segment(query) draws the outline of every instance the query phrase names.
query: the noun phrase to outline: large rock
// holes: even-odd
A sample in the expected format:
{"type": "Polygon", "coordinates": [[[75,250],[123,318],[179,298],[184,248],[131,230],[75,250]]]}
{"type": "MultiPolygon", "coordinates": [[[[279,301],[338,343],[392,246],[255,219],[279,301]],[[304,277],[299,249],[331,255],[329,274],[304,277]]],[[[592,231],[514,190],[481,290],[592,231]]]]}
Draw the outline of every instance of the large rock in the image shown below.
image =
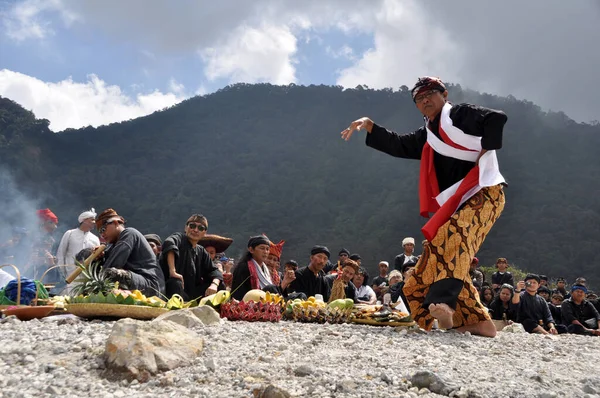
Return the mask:
{"type": "Polygon", "coordinates": [[[178,324],[190,329],[197,327],[203,327],[204,323],[196,316],[192,312],[188,310],[183,309],[181,310],[175,310],[169,311],[161,315],[151,322],[153,323],[160,322],[167,320],[178,324]]]}
{"type": "Polygon", "coordinates": [[[220,315],[211,307],[205,305],[201,306],[190,308],[190,310],[195,316],[201,320],[204,325],[208,325],[219,324],[221,321],[220,315]]]}
{"type": "Polygon", "coordinates": [[[147,381],[150,375],[182,366],[190,365],[195,358],[201,353],[203,346],[203,340],[194,332],[176,323],[169,321],[145,322],[127,318],[118,321],[114,325],[105,347],[105,361],[108,372],[118,373],[127,378],[142,381],[147,381]]]}

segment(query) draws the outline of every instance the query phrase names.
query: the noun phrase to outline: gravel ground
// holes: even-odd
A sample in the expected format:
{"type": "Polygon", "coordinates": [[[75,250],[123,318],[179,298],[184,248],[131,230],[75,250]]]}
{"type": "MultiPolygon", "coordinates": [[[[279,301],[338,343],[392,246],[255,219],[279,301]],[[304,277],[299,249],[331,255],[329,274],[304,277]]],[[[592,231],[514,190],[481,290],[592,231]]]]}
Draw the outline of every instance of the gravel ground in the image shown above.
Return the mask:
{"type": "Polygon", "coordinates": [[[191,366],[179,368],[156,376],[147,383],[108,380],[102,377],[104,345],[114,322],[89,321],[51,317],[40,321],[20,322],[9,318],[0,324],[0,397],[142,397],[249,397],[271,384],[286,391],[292,396],[332,397],[438,397],[447,395],[458,397],[600,397],[600,338],[569,335],[555,337],[501,332],[494,340],[445,332],[424,333],[360,325],[322,325],[282,322],[273,324],[223,321],[221,325],[205,327],[196,331],[205,338],[204,352],[191,366]],[[417,378],[436,379],[433,391],[441,391],[443,395],[413,385],[417,378]]]}

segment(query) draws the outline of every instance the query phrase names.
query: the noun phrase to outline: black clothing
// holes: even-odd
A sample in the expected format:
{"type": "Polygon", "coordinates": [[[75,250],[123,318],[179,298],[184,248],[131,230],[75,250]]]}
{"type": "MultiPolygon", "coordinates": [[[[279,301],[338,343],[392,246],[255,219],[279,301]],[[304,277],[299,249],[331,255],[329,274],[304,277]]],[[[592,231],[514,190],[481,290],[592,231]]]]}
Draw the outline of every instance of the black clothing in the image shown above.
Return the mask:
{"type": "Polygon", "coordinates": [[[403,253],[398,255],[397,255],[394,260],[394,269],[399,271],[402,272],[403,265],[406,263],[416,263],[418,260],[417,256],[411,255],[412,256],[407,256],[403,253]],[[409,259],[406,261],[407,257],[409,259]]]}
{"type": "Polygon", "coordinates": [[[165,281],[163,273],[156,261],[156,257],[149,244],[141,233],[137,230],[127,226],[120,234],[117,241],[105,252],[103,268],[112,268],[123,269],[131,272],[131,286],[128,287],[133,290],[140,290],[145,296],[162,296],[165,292],[165,281]]]}
{"type": "Polygon", "coordinates": [[[386,287],[388,284],[388,277],[384,277],[378,276],[373,279],[371,286],[380,286],[384,282],[386,287]]]}
{"type": "MultiPolygon", "coordinates": [[[[500,111],[469,104],[459,104],[452,107],[450,114],[453,125],[462,130],[465,134],[482,137],[482,148],[488,150],[494,150],[502,148],[502,132],[507,119],[506,115],[500,111]]],[[[366,145],[396,157],[415,159],[421,159],[422,150],[427,140],[427,132],[424,126],[411,133],[402,135],[391,132],[374,123],[371,133],[366,135],[366,145]]],[[[475,164],[470,162],[444,156],[434,151],[434,165],[440,193],[465,177],[475,164]]],[[[439,129],[440,114],[430,122],[430,129],[440,140],[439,129]]]]}
{"type": "Polygon", "coordinates": [[[515,287],[514,283],[514,279],[513,275],[509,272],[507,271],[503,273],[501,273],[498,271],[492,275],[492,285],[496,284],[500,286],[494,290],[499,290],[501,285],[505,284],[509,284],[510,285],[514,288],[515,287]]]}
{"type": "MultiPolygon", "coordinates": [[[[356,288],[352,281],[351,281],[346,285],[345,290],[345,298],[349,298],[355,301],[356,303],[356,288]]],[[[338,275],[326,275],[325,278],[329,286],[330,292],[333,286],[333,282],[337,279],[338,275]]]]}
{"type": "Polygon", "coordinates": [[[186,300],[192,300],[204,296],[206,290],[211,284],[214,279],[223,280],[222,272],[215,266],[206,250],[200,244],[193,247],[185,233],[177,232],[165,239],[160,257],[160,265],[164,274],[167,278],[167,297],[171,297],[174,294],[179,294],[186,300]],[[175,269],[177,273],[183,276],[184,282],[182,288],[180,279],[170,278],[169,268],[167,258],[169,252],[173,252],[175,257],[175,269]]]}
{"type": "Polygon", "coordinates": [[[578,321],[587,328],[597,329],[600,321],[600,315],[592,303],[584,299],[582,303],[578,305],[571,299],[562,301],[561,308],[562,315],[563,317],[564,323],[568,328],[574,321],[578,321]],[[586,322],[592,319],[596,319],[597,321],[595,327],[590,327],[590,325],[586,325],[586,322]]]}
{"type": "Polygon", "coordinates": [[[517,321],[523,325],[526,331],[531,333],[537,326],[547,327],[551,323],[556,324],[552,316],[547,302],[542,297],[537,294],[533,296],[526,292],[522,292],[520,295],[520,300],[517,321]]]}
{"type": "Polygon", "coordinates": [[[516,322],[517,321],[519,305],[517,304],[513,304],[511,300],[509,300],[508,307],[505,307],[502,301],[499,297],[495,297],[491,302],[488,307],[490,314],[493,320],[508,320],[516,322]]]}
{"type": "Polygon", "coordinates": [[[392,294],[391,295],[391,302],[393,303],[398,301],[398,297],[402,299],[406,307],[406,308],[410,310],[408,301],[407,300],[403,291],[403,288],[405,283],[406,282],[402,281],[390,286],[388,293],[392,294]]]}
{"type": "Polygon", "coordinates": [[[322,294],[324,302],[328,302],[331,290],[328,282],[327,282],[325,273],[321,270],[316,276],[308,267],[308,266],[295,271],[296,278],[285,291],[289,294],[294,292],[306,294],[307,298],[316,294],[322,294]]]}

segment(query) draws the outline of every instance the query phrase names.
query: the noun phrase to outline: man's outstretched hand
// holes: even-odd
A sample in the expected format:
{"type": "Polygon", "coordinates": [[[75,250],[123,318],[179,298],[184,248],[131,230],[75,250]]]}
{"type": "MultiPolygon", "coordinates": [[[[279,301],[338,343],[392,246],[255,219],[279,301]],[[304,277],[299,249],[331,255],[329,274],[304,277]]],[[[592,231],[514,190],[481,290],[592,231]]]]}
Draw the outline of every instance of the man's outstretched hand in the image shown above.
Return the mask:
{"type": "Polygon", "coordinates": [[[349,127],[341,132],[341,136],[345,141],[349,140],[355,130],[360,130],[364,128],[370,134],[373,126],[373,121],[367,117],[363,117],[356,120],[351,123],[349,127]]]}

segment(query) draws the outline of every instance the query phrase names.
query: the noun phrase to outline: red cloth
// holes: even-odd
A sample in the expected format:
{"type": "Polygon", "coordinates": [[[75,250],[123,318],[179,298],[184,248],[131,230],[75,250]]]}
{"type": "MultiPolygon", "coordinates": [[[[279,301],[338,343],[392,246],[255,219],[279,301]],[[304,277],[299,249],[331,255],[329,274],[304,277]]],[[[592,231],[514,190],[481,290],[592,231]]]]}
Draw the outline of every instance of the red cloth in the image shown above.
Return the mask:
{"type": "Polygon", "coordinates": [[[51,221],[49,222],[58,223],[58,219],[57,217],[50,209],[46,208],[47,209],[43,209],[37,210],[36,214],[37,214],[41,221],[46,222],[51,221]]]}
{"type": "Polygon", "coordinates": [[[257,272],[252,261],[253,260],[249,260],[247,264],[250,275],[250,281],[252,289],[260,289],[260,286],[257,272]]]}
{"type": "Polygon", "coordinates": [[[270,247],[269,254],[273,254],[274,255],[279,259],[281,258],[282,250],[282,248],[285,243],[284,239],[283,241],[282,239],[279,243],[275,244],[271,241],[270,242],[270,247]]]}
{"type": "MultiPolygon", "coordinates": [[[[479,167],[476,165],[467,175],[462,181],[455,194],[446,201],[441,207],[436,199],[440,192],[434,164],[434,149],[426,142],[423,149],[420,165],[419,198],[420,202],[420,215],[429,219],[430,213],[434,214],[421,230],[427,240],[431,241],[435,236],[439,228],[450,219],[459,206],[464,195],[479,183],[479,167]]],[[[469,150],[451,141],[440,125],[439,131],[443,142],[458,149],[465,150],[469,150]]]]}

